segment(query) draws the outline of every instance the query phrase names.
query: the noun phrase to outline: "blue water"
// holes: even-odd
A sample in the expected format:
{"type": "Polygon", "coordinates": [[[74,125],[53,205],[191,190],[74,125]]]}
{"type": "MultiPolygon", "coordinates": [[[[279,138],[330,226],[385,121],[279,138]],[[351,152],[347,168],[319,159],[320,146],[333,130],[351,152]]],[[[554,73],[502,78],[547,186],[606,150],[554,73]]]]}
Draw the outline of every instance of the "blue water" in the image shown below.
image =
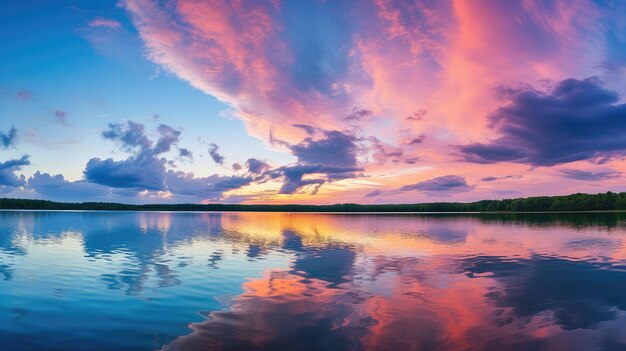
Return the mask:
{"type": "Polygon", "coordinates": [[[0,211],[0,350],[392,350],[626,350],[626,219],[623,214],[592,215],[457,216],[289,214],[285,213],[193,213],[0,211]]]}

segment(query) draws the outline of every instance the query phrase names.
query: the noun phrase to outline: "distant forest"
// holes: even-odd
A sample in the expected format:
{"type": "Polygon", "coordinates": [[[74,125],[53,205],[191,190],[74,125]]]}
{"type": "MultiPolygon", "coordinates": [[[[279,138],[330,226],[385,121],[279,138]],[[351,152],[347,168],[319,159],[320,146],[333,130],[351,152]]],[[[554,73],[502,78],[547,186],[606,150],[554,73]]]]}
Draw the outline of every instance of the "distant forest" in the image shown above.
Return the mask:
{"type": "Polygon", "coordinates": [[[74,203],[62,203],[43,200],[16,199],[0,198],[0,209],[60,210],[116,210],[139,211],[212,211],[301,212],[542,212],[565,211],[597,211],[626,210],[626,193],[618,193],[608,192],[596,194],[586,194],[580,193],[564,196],[549,196],[496,200],[483,200],[469,203],[449,202],[406,204],[384,204],[368,205],[345,203],[347,204],[317,205],[255,205],[233,204],[154,204],[136,205],[113,203],[94,202],[74,203]]]}

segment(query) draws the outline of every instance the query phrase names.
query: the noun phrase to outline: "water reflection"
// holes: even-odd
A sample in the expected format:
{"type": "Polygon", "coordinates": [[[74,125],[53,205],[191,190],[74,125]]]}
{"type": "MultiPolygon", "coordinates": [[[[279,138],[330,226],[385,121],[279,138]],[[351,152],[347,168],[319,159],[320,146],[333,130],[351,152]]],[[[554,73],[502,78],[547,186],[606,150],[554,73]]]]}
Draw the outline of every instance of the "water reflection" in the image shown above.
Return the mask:
{"type": "Polygon", "coordinates": [[[529,350],[626,350],[626,240],[626,216],[620,213],[579,215],[471,215],[453,216],[284,214],[252,213],[0,212],[0,349],[127,350],[277,350],[529,350]]]}
{"type": "Polygon", "coordinates": [[[466,261],[468,276],[476,278],[478,274],[489,272],[491,277],[500,283],[501,288],[490,292],[487,296],[495,306],[510,308],[509,322],[516,320],[528,320],[532,317],[544,313],[550,313],[551,321],[566,330],[597,328],[600,322],[617,319],[620,311],[626,311],[626,267],[605,262],[577,261],[537,255],[530,258],[516,261],[507,261],[501,258],[487,257],[480,257],[466,261]]]}

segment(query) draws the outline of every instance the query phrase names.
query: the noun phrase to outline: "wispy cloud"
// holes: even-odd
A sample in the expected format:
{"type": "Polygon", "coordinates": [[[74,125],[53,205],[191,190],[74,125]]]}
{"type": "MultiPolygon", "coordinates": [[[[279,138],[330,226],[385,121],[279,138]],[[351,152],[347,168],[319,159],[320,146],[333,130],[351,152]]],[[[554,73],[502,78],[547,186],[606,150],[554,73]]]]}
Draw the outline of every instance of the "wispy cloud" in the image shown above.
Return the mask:
{"type": "Polygon", "coordinates": [[[438,196],[445,195],[456,192],[463,192],[471,190],[471,188],[464,177],[456,175],[447,175],[445,176],[438,177],[431,179],[422,181],[414,184],[402,186],[399,190],[404,191],[417,191],[425,193],[425,194],[438,196]]]}
{"type": "Polygon", "coordinates": [[[16,93],[17,100],[18,99],[22,101],[27,101],[31,99],[32,98],[32,94],[30,91],[26,90],[21,90],[16,93]]]}
{"type": "Polygon", "coordinates": [[[87,24],[91,27],[104,27],[112,29],[118,29],[121,25],[121,23],[117,20],[100,17],[97,17],[93,19],[87,24]]]}
{"type": "Polygon", "coordinates": [[[613,179],[622,177],[622,173],[612,169],[586,170],[571,169],[567,168],[559,170],[562,176],[566,178],[577,180],[588,181],[601,181],[609,179],[613,179]]]}

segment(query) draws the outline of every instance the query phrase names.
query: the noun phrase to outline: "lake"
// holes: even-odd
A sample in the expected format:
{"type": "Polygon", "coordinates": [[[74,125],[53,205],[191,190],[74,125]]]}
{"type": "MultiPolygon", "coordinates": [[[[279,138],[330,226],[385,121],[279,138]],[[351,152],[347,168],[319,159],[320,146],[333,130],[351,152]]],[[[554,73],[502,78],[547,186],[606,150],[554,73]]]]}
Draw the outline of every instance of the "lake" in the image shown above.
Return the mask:
{"type": "Polygon", "coordinates": [[[377,214],[81,212],[2,211],[0,217],[0,350],[579,350],[626,350],[626,215],[621,213],[597,214],[441,215],[377,214]]]}

